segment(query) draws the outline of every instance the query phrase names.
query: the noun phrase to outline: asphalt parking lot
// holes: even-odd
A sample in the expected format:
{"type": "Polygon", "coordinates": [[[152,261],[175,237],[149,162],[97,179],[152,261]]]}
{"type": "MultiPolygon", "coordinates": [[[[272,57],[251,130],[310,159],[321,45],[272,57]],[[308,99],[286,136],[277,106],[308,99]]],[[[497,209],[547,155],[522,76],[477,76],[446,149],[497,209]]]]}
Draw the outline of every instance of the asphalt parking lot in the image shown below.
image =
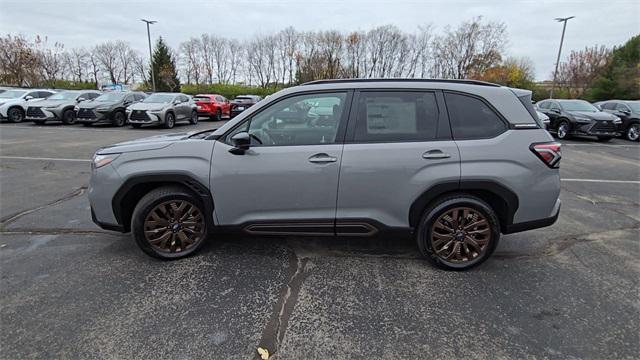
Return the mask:
{"type": "Polygon", "coordinates": [[[563,206],[559,220],[552,227],[503,237],[495,255],[480,267],[468,272],[447,272],[434,269],[421,259],[411,239],[355,240],[351,239],[243,238],[212,239],[198,255],[180,261],[164,262],[152,259],[139,250],[130,236],[101,230],[91,222],[86,194],[90,157],[97,148],[112,143],[162,133],[212,128],[216,123],[202,121],[196,126],[178,125],[173,130],[16,124],[0,124],[0,329],[0,358],[257,358],[256,347],[267,347],[277,359],[470,358],[636,358],[640,352],[640,145],[619,139],[604,144],[585,139],[565,140],[561,170],[563,206]]]}

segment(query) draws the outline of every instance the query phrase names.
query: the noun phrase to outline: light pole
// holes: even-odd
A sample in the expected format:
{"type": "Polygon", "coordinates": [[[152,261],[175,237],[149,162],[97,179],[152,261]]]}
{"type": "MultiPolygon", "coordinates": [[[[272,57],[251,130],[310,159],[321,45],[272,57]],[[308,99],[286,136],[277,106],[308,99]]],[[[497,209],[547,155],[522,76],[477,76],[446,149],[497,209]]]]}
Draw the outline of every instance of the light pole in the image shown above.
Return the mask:
{"type": "Polygon", "coordinates": [[[567,22],[567,21],[575,17],[576,16],[569,16],[571,17],[561,18],[555,18],[555,20],[559,22],[563,22],[563,27],[559,49],[555,66],[554,74],[551,88],[550,93],[550,98],[553,98],[553,93],[556,81],[558,68],[564,38],[567,22]]]}
{"type": "Polygon", "coordinates": [[[145,22],[147,27],[148,43],[149,49],[150,63],[152,82],[152,88],[153,92],[156,92],[155,79],[154,68],[153,70],[152,50],[150,36],[150,29],[149,25],[151,24],[155,24],[157,21],[142,19],[140,20],[144,22],[145,22]]]}

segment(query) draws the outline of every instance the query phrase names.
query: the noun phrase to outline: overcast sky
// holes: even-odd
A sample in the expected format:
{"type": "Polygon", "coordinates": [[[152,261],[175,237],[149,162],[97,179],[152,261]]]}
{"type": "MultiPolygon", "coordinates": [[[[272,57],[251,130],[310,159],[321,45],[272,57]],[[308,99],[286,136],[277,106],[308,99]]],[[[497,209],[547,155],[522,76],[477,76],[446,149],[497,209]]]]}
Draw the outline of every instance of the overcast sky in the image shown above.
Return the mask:
{"type": "Polygon", "coordinates": [[[392,24],[409,33],[424,24],[432,24],[436,32],[448,25],[455,26],[462,21],[481,15],[487,20],[505,22],[509,34],[508,55],[532,58],[538,80],[548,79],[553,67],[558,48],[562,26],[552,19],[556,17],[577,16],[568,24],[563,51],[563,58],[574,50],[597,44],[609,46],[622,44],[632,36],[640,33],[640,0],[580,1],[520,1],[516,0],[470,1],[403,1],[399,0],[285,1],[272,0],[258,1],[213,1],[159,0],[151,1],[133,0],[85,1],[65,0],[0,0],[0,34],[12,33],[32,37],[36,34],[45,35],[53,42],[58,41],[64,43],[66,48],[81,46],[91,46],[103,41],[119,39],[127,41],[141,51],[147,51],[145,25],[138,19],[143,18],[159,20],[152,28],[152,37],[163,36],[173,48],[188,38],[207,32],[221,36],[245,39],[257,34],[272,33],[291,25],[298,30],[368,30],[378,25],[392,24]]]}

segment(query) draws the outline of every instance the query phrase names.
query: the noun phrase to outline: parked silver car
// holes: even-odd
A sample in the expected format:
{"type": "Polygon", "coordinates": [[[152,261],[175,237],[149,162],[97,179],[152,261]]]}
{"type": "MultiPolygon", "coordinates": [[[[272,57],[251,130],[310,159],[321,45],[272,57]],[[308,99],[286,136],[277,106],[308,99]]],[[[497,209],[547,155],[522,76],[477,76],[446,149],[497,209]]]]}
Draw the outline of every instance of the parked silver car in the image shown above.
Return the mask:
{"type": "Polygon", "coordinates": [[[147,254],[166,259],[183,257],[197,251],[209,237],[224,231],[258,235],[367,236],[397,234],[414,235],[420,250],[429,262],[446,269],[466,269],[484,262],[496,248],[500,235],[548,226],[556,222],[560,207],[560,146],[541,126],[531,103],[531,92],[477,81],[424,80],[325,80],[285,89],[245,111],[216,130],[157,136],[102,148],[94,156],[89,192],[93,220],[102,228],[132,233],[136,242],[147,254]],[[322,104],[331,104],[331,110],[313,111],[322,104]]]}
{"type": "Polygon", "coordinates": [[[69,90],[60,92],[50,96],[45,100],[31,104],[27,107],[26,116],[26,120],[31,121],[37,124],[43,124],[50,121],[59,121],[67,125],[76,123],[76,114],[74,109],[80,102],[91,100],[96,98],[103,93],[95,90],[69,90]]]}
{"type": "Polygon", "coordinates": [[[196,124],[198,120],[197,107],[190,96],[180,93],[154,93],[141,102],[129,106],[126,110],[129,122],[133,127],[138,128],[143,125],[150,124],[162,125],[166,128],[172,128],[177,121],[188,121],[192,124],[196,124]]]}

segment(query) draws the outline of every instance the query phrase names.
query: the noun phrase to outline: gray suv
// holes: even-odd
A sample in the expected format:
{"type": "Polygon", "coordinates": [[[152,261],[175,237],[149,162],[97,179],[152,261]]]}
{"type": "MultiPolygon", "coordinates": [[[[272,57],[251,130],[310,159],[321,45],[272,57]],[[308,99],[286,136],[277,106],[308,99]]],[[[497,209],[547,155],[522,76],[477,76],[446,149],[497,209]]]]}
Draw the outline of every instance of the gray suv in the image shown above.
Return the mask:
{"type": "Polygon", "coordinates": [[[129,123],[135,128],[141,127],[142,125],[151,124],[161,125],[166,128],[173,128],[177,121],[188,121],[192,124],[196,124],[198,120],[197,107],[190,96],[180,93],[154,93],[143,100],[142,102],[131,105],[126,109],[129,123]]]}
{"type": "Polygon", "coordinates": [[[43,124],[49,121],[60,121],[66,125],[74,124],[76,120],[76,114],[74,108],[82,102],[95,99],[103,93],[91,90],[69,90],[59,92],[52,95],[42,101],[36,102],[28,106],[26,112],[26,120],[31,121],[37,124],[43,124]]]}
{"type": "Polygon", "coordinates": [[[93,221],[105,229],[131,233],[139,246],[148,254],[165,260],[190,255],[216,234],[234,232],[256,235],[354,236],[413,235],[421,252],[430,263],[446,269],[466,269],[482,263],[495,251],[500,235],[548,226],[556,222],[560,207],[560,146],[542,127],[531,104],[531,92],[477,81],[413,80],[324,80],[282,90],[215,130],[158,136],[104,147],[94,154],[89,193],[93,221]]]}

